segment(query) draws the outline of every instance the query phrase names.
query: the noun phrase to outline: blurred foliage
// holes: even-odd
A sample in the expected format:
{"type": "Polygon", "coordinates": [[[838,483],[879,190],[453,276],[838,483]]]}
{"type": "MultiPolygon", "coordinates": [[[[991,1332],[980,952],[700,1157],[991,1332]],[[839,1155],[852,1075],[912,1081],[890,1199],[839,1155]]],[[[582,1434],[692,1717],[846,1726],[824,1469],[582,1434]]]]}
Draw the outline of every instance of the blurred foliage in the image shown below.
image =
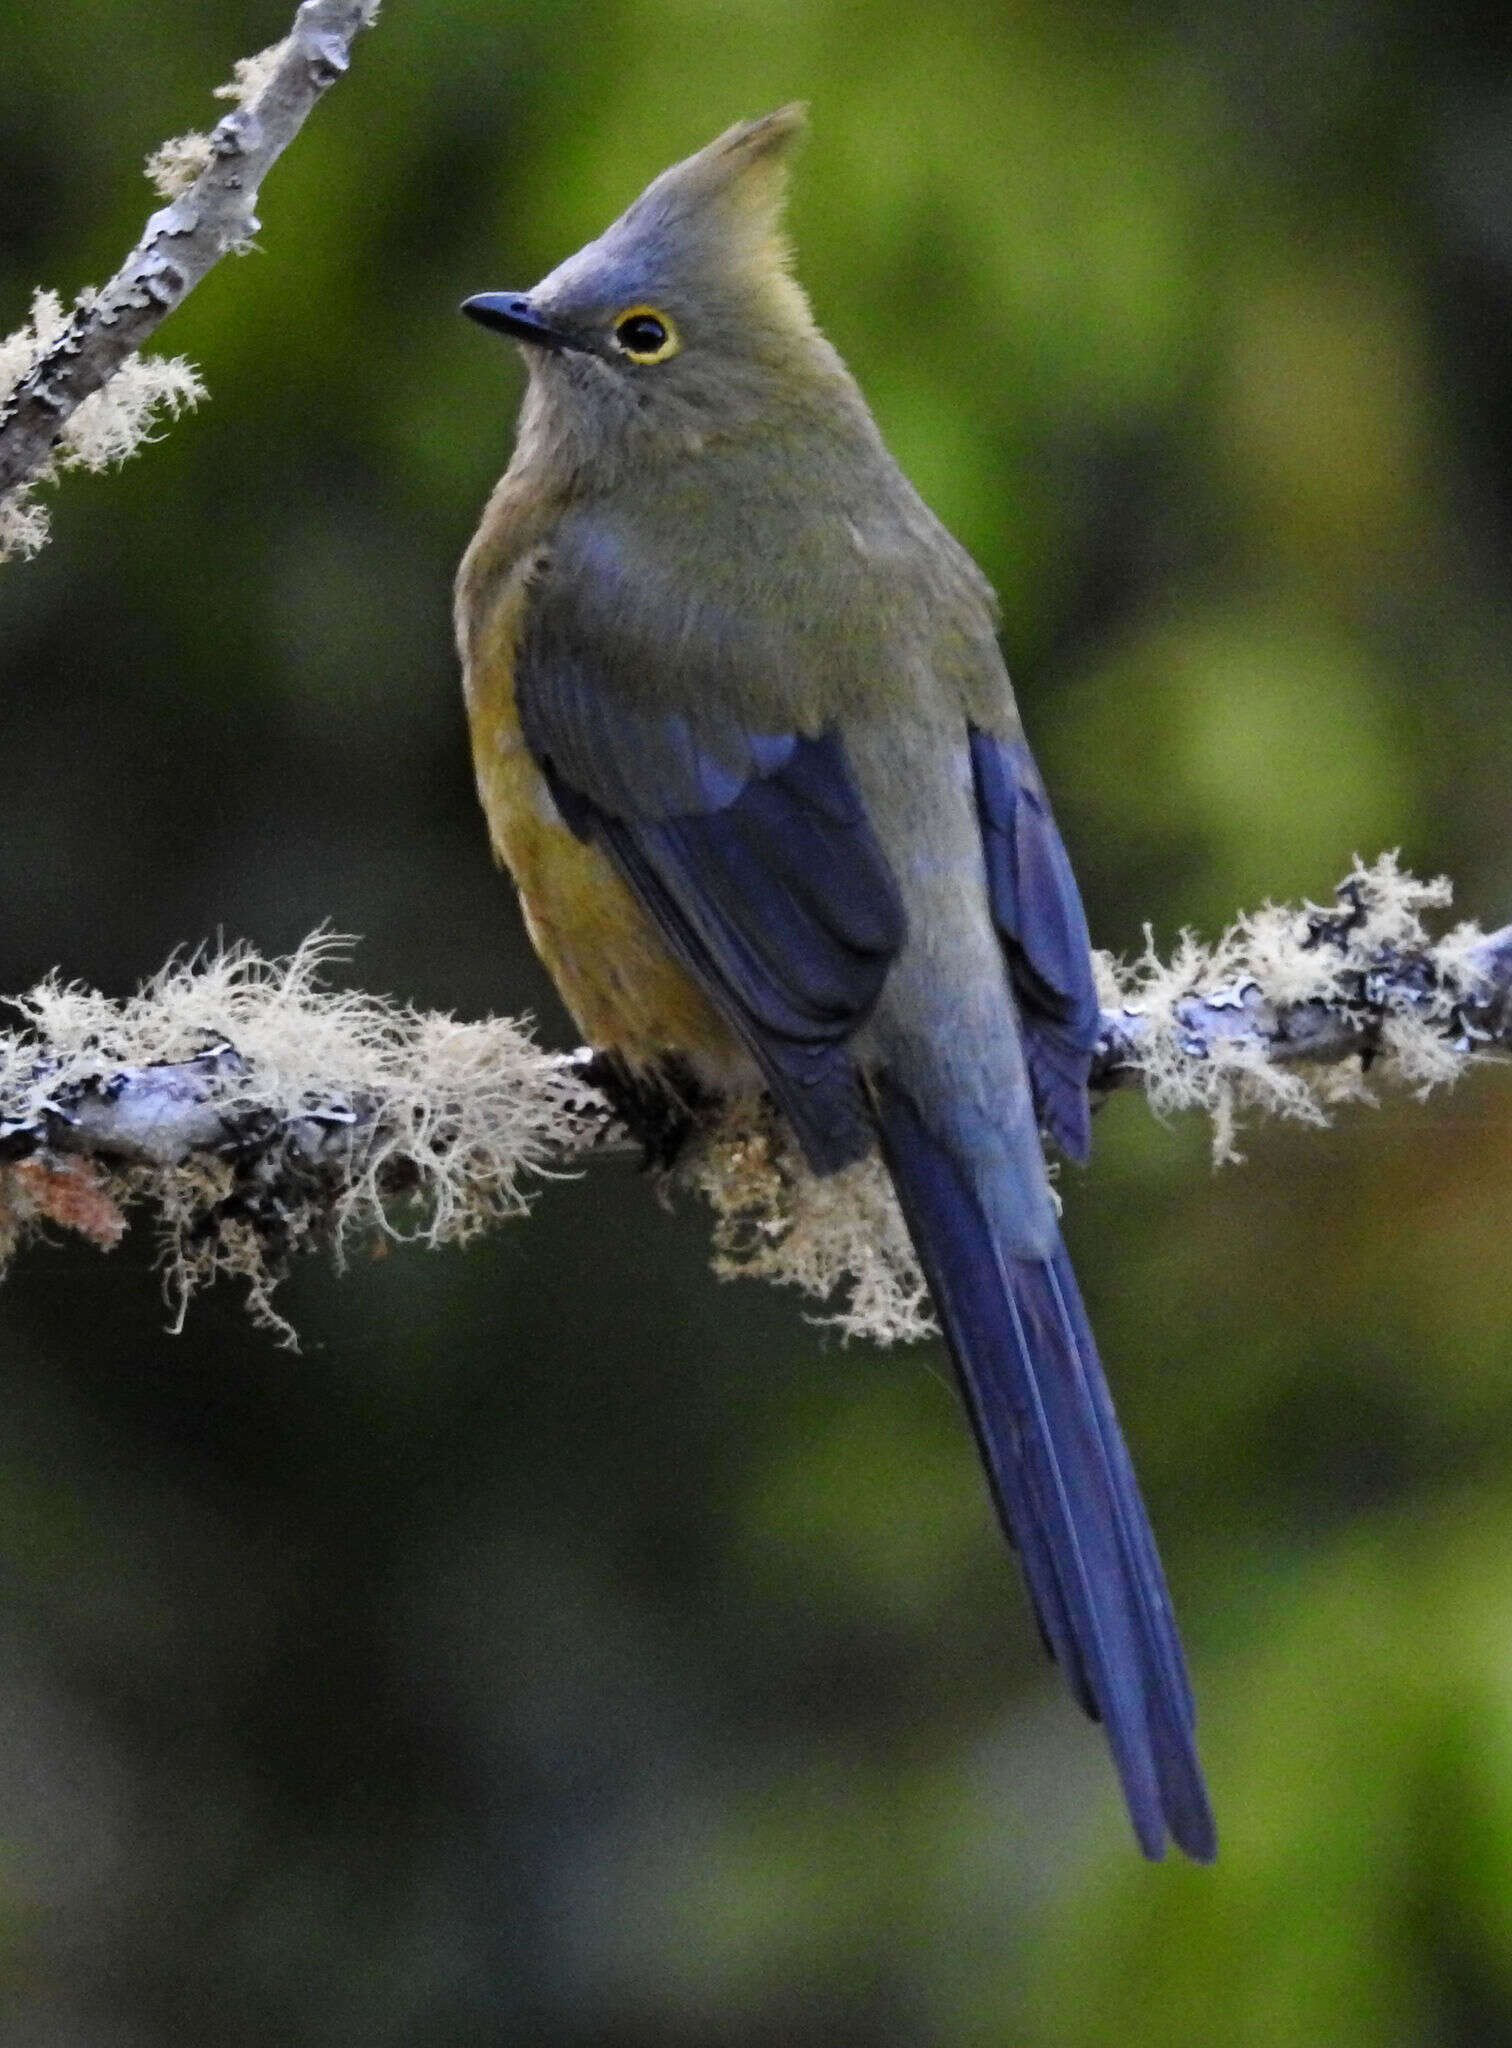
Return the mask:
{"type": "MultiPolygon", "coordinates": [[[[785,1300],[708,1279],[702,1228],[614,1167],[548,1193],[534,1222],[467,1256],[408,1257],[294,1283],[306,1356],[276,1354],[224,1298],[168,1339],[146,1248],[33,1257],[0,1296],[0,2005],[15,2048],[217,2044],[1035,2048],[1219,2040],[1260,2048],[1512,2042],[1512,1188],[1508,1081],[1491,1071],[1449,1100],[1350,1113],[1331,1133],[1254,1130],[1246,1166],[1212,1178],[1201,1133],[1113,1105],[1090,1173],[1067,1176],[1068,1224],[1191,1641],[1224,1853],[1215,1871],[1146,1868],[1132,1852],[1099,1740],[1059,1693],[1002,1557],[940,1358],[838,1350],[785,1300]]],[[[285,948],[321,918],[365,935],[353,974],[427,1004],[536,1011],[567,1037],[475,819],[447,627],[449,573],[507,448],[518,368],[452,312],[466,291],[526,284],[602,225],[655,170],[738,116],[802,95],[815,117],[792,208],[802,276],[908,469],[1000,587],[1009,654],[1102,942],[1126,948],[1276,894],[1324,895],[1358,849],[1453,873],[1466,912],[1511,916],[1512,80],[1505,10],[1407,0],[945,0],[921,10],[886,0],[394,0],[264,191],[262,253],[222,264],[162,335],[203,368],[213,402],[122,473],[59,492],[53,545],[0,577],[7,895],[0,989],[61,966],[117,989],[217,929],[285,948]]],[[[72,290],[111,271],[152,203],[134,167],[163,138],[214,116],[208,89],[285,26],[288,0],[16,0],[0,28],[0,329],[19,322],[36,283],[72,290]]]]}

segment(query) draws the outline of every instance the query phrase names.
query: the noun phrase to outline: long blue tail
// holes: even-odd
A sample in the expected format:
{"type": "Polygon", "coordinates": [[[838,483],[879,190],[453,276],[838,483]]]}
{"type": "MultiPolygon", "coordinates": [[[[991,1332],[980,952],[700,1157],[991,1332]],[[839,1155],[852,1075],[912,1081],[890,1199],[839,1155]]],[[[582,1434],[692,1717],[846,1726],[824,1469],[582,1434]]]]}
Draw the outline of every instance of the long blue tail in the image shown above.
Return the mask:
{"type": "Polygon", "coordinates": [[[968,1176],[903,1093],[882,1082],[875,1098],[886,1157],[943,1325],[1000,1517],[1021,1558],[1046,1642],[1087,1714],[1103,1721],[1139,1845],[1147,1857],[1160,1858],[1168,1835],[1192,1858],[1209,1862],[1217,1852],[1214,1824],[1195,1747],[1192,1696],[1160,1561],[1067,1255],[1059,1244],[1049,1258],[1016,1257],[1001,1250],[968,1176]]]}

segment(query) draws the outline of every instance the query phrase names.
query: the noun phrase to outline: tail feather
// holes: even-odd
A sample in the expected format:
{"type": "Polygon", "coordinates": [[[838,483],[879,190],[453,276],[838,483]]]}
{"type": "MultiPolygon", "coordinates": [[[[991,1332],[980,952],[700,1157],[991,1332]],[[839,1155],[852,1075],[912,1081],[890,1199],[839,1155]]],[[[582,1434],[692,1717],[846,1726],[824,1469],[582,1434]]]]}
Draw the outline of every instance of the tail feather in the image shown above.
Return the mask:
{"type": "Polygon", "coordinates": [[[1160,1562],[1067,1255],[1059,1244],[1047,1258],[1002,1251],[970,1178],[902,1092],[886,1085],[878,1090],[877,1107],[888,1162],[938,1308],[999,1514],[1021,1558],[1044,1637],[1084,1710],[1103,1723],[1140,1847],[1152,1859],[1162,1856],[1168,1834],[1190,1857],[1207,1862],[1216,1851],[1214,1826],[1193,1740],[1192,1696],[1160,1562]]]}

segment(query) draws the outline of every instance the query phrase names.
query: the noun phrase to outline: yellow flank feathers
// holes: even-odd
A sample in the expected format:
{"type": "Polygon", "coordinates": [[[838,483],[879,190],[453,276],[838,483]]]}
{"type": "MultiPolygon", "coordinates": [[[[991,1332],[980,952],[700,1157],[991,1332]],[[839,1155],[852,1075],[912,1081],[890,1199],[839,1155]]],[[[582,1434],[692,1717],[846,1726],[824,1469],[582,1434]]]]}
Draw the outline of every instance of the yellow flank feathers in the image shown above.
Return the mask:
{"type": "Polygon", "coordinates": [[[530,938],[588,1044],[618,1052],[633,1068],[648,1069],[672,1051],[727,1074],[746,1060],[723,1021],[673,958],[600,850],[580,840],[564,825],[520,732],[513,685],[514,655],[524,609],[529,564],[525,562],[511,577],[468,663],[466,694],[476,781],[495,853],[515,878],[530,938]]]}

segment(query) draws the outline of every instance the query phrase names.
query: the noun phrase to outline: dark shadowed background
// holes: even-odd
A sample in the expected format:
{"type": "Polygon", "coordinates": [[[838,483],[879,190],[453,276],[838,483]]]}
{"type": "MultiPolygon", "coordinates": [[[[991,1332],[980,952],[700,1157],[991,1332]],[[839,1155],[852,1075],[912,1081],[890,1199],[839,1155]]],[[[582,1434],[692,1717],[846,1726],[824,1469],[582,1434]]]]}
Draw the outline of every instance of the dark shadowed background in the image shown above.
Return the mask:
{"type": "MultiPolygon", "coordinates": [[[[1512,2042],[1512,1076],[1491,1070],[1450,1098],[1347,1112],[1331,1132],[1253,1129],[1245,1166],[1212,1174],[1203,1130],[1112,1105],[1089,1172],[1067,1176],[1068,1226],[1191,1643],[1223,1853],[1213,1872],[1137,1861],[1101,1748],[1044,1663],[937,1355],[840,1348],[784,1297],[708,1277],[704,1226],[613,1165],[546,1192],[533,1220],[470,1252],[301,1271],[285,1296],[306,1348],[288,1356],[218,1293],[170,1338],[148,1244],[30,1255],[0,1293],[0,2004],[6,2048],[485,2048],[1059,2048],[1222,2041],[1257,2048],[1512,2042]]],[[[263,193],[262,252],[223,263],[159,337],[200,365],[213,400],[115,477],[68,481],[46,552],[0,571],[0,990],[59,967],[122,992],[177,945],[223,932],[282,950],[322,919],[363,936],[352,976],[426,1005],[535,1012],[552,1042],[570,1042],[475,817],[448,627],[448,578],[507,447],[521,375],[511,352],[454,317],[465,292],[528,284],[606,222],[653,172],[737,117],[804,95],[814,112],[792,208],[802,276],[907,469],[1001,590],[1007,652],[1102,944],[1127,950],[1277,895],[1325,896],[1356,850],[1451,874],[1466,913],[1511,917],[1512,34],[1506,9],[1396,0],[940,0],[392,1],[263,193]]],[[[153,202],[135,167],[161,139],[215,118],[209,88],[287,25],[288,0],[11,0],[0,26],[0,333],[23,319],[33,284],[73,291],[113,270],[153,202]]]]}

